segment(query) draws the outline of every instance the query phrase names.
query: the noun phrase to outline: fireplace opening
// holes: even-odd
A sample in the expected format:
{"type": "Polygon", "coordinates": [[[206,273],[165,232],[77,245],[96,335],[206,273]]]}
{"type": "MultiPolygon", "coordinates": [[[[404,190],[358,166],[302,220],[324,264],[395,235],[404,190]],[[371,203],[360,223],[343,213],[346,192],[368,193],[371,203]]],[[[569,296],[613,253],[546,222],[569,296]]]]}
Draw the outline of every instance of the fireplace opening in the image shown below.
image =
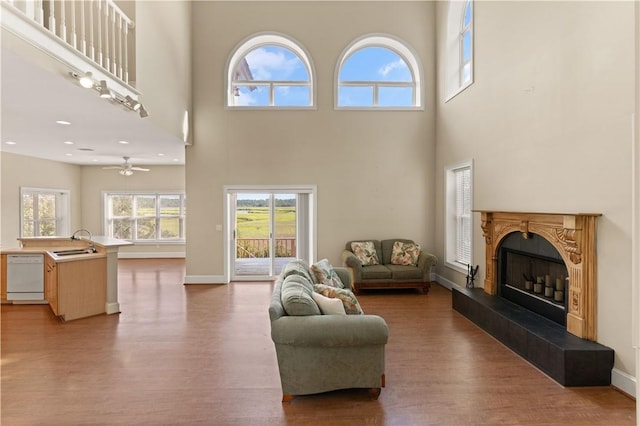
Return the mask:
{"type": "Polygon", "coordinates": [[[566,325],[567,298],[568,286],[568,271],[559,253],[548,241],[536,234],[527,234],[525,239],[521,233],[515,232],[508,235],[503,241],[498,252],[498,294],[502,297],[524,307],[561,325],[566,325]]]}

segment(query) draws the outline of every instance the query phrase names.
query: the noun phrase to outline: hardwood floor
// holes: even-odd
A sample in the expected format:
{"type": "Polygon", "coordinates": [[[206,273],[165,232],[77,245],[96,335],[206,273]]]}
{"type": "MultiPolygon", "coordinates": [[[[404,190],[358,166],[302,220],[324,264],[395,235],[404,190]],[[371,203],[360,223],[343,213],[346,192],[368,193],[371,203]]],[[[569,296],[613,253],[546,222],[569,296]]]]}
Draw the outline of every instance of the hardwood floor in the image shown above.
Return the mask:
{"type": "Polygon", "coordinates": [[[379,314],[387,321],[391,334],[386,350],[386,385],[377,401],[370,400],[366,390],[348,390],[295,398],[291,403],[283,404],[267,309],[273,283],[233,283],[229,285],[182,285],[184,264],[183,260],[120,260],[120,314],[94,317],[63,323],[57,322],[46,305],[2,305],[2,325],[1,420],[3,425],[151,424],[256,425],[367,425],[557,424],[614,425],[635,424],[635,401],[610,387],[564,389],[452,309],[450,291],[435,284],[427,296],[410,290],[393,292],[363,292],[358,297],[366,313],[379,314]]]}

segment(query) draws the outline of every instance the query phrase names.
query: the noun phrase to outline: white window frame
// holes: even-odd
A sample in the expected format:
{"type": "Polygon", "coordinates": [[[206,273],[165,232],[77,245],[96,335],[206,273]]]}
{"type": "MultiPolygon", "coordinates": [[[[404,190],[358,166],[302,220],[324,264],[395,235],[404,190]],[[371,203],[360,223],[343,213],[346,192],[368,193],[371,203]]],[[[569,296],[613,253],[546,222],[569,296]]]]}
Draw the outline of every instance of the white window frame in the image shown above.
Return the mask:
{"type": "Polygon", "coordinates": [[[474,25],[474,0],[450,0],[448,3],[448,8],[445,50],[445,70],[444,74],[445,78],[445,102],[447,102],[473,84],[474,80],[474,33],[473,29],[474,25]],[[471,34],[471,53],[469,61],[470,80],[464,81],[464,68],[466,64],[463,60],[463,46],[464,34],[468,32],[471,34]],[[464,18],[467,6],[471,8],[471,17],[469,25],[464,26],[464,18]]]}
{"type": "Polygon", "coordinates": [[[24,195],[30,194],[33,195],[40,195],[44,194],[51,195],[55,195],[55,236],[66,236],[70,235],[70,190],[62,189],[20,187],[20,230],[19,234],[21,238],[25,238],[24,231],[24,226],[27,221],[33,222],[34,233],[33,237],[39,237],[39,224],[42,220],[39,217],[37,203],[34,206],[34,220],[27,220],[24,216],[24,195]]]}
{"type": "MultiPolygon", "coordinates": [[[[129,217],[118,217],[118,219],[128,219],[132,224],[133,229],[132,234],[134,238],[127,240],[141,245],[148,244],[160,245],[173,244],[184,244],[186,241],[185,223],[186,219],[186,196],[184,191],[102,191],[103,207],[103,235],[112,237],[110,230],[110,221],[116,217],[110,217],[109,212],[109,196],[141,196],[143,197],[156,196],[156,216],[150,216],[138,217],[134,215],[129,217]],[[136,239],[137,231],[135,227],[137,219],[149,219],[154,217],[156,221],[156,239],[136,239]],[[161,216],[159,198],[168,195],[180,197],[180,212],[177,216],[161,216]],[[179,237],[171,239],[167,238],[160,238],[159,233],[160,228],[159,223],[160,219],[172,218],[177,217],[179,220],[179,237]]],[[[135,213],[135,204],[132,209],[135,213]]]]}
{"type": "Polygon", "coordinates": [[[450,268],[462,273],[467,274],[468,270],[466,266],[474,264],[473,259],[473,219],[471,211],[473,207],[473,160],[468,160],[445,168],[445,258],[445,265],[450,268]],[[460,260],[459,256],[459,237],[458,228],[461,215],[456,198],[458,189],[456,181],[457,174],[467,170],[469,171],[470,184],[469,195],[469,212],[462,213],[469,221],[469,259],[460,260]]]}
{"type": "Polygon", "coordinates": [[[369,34],[356,39],[344,49],[337,63],[334,78],[334,109],[339,110],[424,110],[423,98],[424,99],[422,80],[422,67],[414,50],[405,42],[396,37],[386,34],[369,34]],[[399,55],[408,66],[412,77],[412,82],[366,81],[340,81],[340,73],[343,65],[355,52],[369,47],[379,47],[388,49],[399,55]],[[378,91],[380,87],[411,87],[413,91],[413,105],[408,107],[398,107],[378,106],[378,91]],[[373,106],[339,106],[339,89],[346,86],[351,87],[371,87],[373,91],[373,106]]]}
{"type": "Polygon", "coordinates": [[[261,110],[268,109],[289,110],[304,109],[302,110],[315,109],[316,101],[315,69],[311,57],[303,46],[299,42],[284,34],[270,32],[253,34],[238,44],[233,50],[226,64],[225,99],[225,109],[261,110]],[[306,68],[310,80],[304,81],[262,80],[234,80],[234,72],[239,62],[252,50],[267,45],[275,45],[289,50],[297,56],[306,68]],[[306,106],[279,106],[274,104],[276,88],[283,86],[309,87],[309,98],[310,104],[306,106]],[[268,86],[270,91],[270,105],[235,105],[235,87],[246,86],[268,86]]]}

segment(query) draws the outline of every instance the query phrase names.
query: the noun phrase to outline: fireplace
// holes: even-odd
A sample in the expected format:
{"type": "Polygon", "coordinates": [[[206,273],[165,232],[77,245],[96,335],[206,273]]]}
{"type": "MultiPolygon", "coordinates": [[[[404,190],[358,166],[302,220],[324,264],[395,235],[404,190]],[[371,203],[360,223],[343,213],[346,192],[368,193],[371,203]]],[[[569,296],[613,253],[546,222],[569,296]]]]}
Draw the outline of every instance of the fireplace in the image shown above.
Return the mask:
{"type": "MultiPolygon", "coordinates": [[[[596,299],[597,295],[596,244],[596,229],[598,214],[575,214],[480,211],[481,215],[481,225],[485,242],[486,270],[483,290],[490,295],[502,295],[499,283],[501,277],[500,260],[503,243],[510,245],[511,234],[521,235],[522,239],[541,238],[557,252],[557,256],[537,253],[524,253],[524,255],[550,263],[558,256],[566,268],[566,274],[562,271],[554,272],[525,272],[529,277],[534,274],[534,281],[542,275],[544,287],[547,287],[547,274],[554,285],[558,278],[564,277],[564,323],[568,332],[584,339],[596,341],[597,337],[596,299]]],[[[517,247],[511,252],[518,252],[517,247]]]]}
{"type": "Polygon", "coordinates": [[[528,234],[524,236],[515,232],[506,236],[499,248],[498,269],[499,295],[504,298],[524,307],[561,325],[566,325],[566,291],[568,279],[568,271],[558,251],[548,241],[536,234],[528,234]]]}

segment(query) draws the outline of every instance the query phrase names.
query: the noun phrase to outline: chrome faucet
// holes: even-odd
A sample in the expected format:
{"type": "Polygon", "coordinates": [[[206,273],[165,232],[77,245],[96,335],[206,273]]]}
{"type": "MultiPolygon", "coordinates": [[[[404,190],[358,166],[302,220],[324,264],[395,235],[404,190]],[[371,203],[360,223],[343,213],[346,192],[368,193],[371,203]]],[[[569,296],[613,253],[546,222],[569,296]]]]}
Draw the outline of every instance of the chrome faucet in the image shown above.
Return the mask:
{"type": "Polygon", "coordinates": [[[83,232],[87,233],[89,237],[89,244],[88,248],[91,252],[95,253],[97,251],[92,240],[92,236],[91,232],[86,229],[79,229],[74,232],[71,237],[71,240],[79,240],[83,238],[77,236],[76,234],[83,232]]]}

